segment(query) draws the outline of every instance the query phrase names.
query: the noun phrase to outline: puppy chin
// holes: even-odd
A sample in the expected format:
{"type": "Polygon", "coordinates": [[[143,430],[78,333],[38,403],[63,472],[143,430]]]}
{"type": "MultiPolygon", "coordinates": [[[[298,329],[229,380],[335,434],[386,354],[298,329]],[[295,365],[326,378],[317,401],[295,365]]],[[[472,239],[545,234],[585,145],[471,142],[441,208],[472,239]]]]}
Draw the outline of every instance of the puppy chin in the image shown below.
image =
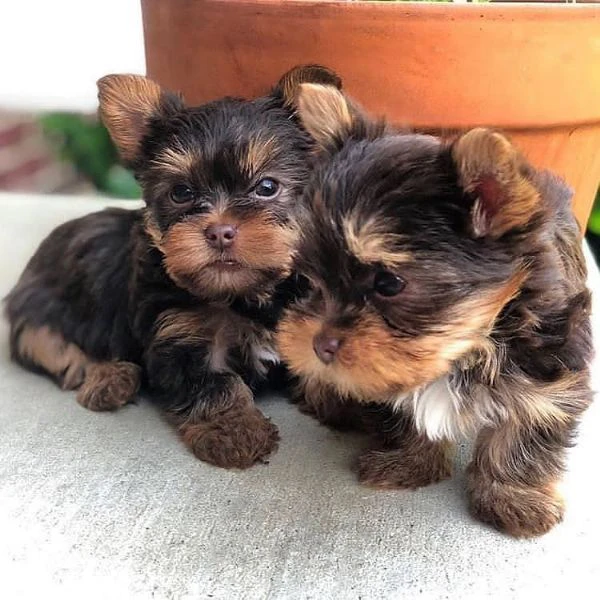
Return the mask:
{"type": "MultiPolygon", "coordinates": [[[[326,387],[331,390],[336,392],[341,398],[351,398],[354,400],[368,402],[375,402],[380,401],[388,395],[385,388],[381,390],[379,394],[372,389],[366,389],[361,386],[360,382],[352,379],[350,374],[338,365],[324,365],[317,360],[312,369],[302,371],[303,378],[311,383],[326,387]]],[[[299,374],[292,363],[290,369],[294,374],[299,374]]]]}
{"type": "Polygon", "coordinates": [[[262,296],[271,292],[274,286],[291,272],[293,253],[294,231],[289,228],[276,226],[265,221],[264,215],[239,221],[238,231],[233,247],[222,249],[212,248],[206,241],[204,232],[209,222],[206,217],[198,217],[175,224],[164,234],[155,231],[150,225],[149,232],[164,257],[163,264],[169,276],[176,284],[194,295],[209,299],[221,299],[236,296],[262,296]]]}
{"type": "Polygon", "coordinates": [[[234,296],[249,296],[258,295],[270,291],[285,275],[281,273],[267,273],[255,268],[232,261],[216,261],[203,266],[195,271],[183,273],[173,272],[169,273],[177,284],[194,295],[205,298],[224,299],[234,296]]]}
{"type": "Polygon", "coordinates": [[[391,386],[385,381],[380,379],[377,384],[378,373],[373,372],[371,377],[364,379],[355,375],[354,370],[339,363],[335,363],[328,365],[323,364],[317,357],[307,351],[306,355],[300,361],[297,357],[291,358],[284,352],[280,353],[292,373],[315,385],[323,386],[336,393],[342,398],[350,398],[357,401],[368,403],[372,402],[384,403],[400,394],[404,393],[404,389],[397,385],[391,386]]]}

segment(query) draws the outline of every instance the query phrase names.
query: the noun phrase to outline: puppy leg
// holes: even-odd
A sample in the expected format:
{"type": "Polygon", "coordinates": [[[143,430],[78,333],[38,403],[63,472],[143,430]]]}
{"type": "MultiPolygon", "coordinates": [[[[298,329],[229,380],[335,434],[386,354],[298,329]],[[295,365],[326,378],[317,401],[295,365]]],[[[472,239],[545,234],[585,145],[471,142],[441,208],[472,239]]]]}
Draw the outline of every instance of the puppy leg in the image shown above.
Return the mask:
{"type": "Polygon", "coordinates": [[[68,390],[77,389],[83,382],[85,378],[86,367],[91,363],[91,359],[77,346],[66,341],[62,335],[46,326],[37,327],[29,325],[25,325],[11,332],[11,351],[13,359],[30,370],[46,373],[55,380],[62,389],[68,390]]]}
{"type": "Polygon", "coordinates": [[[63,336],[46,326],[36,327],[26,325],[14,334],[11,341],[13,358],[25,367],[35,371],[42,371],[55,379],[62,389],[69,390],[78,389],[77,400],[81,405],[94,411],[114,410],[132,400],[137,392],[140,384],[140,368],[132,363],[121,361],[96,363],[76,345],[65,340],[63,336]]]}
{"type": "Polygon", "coordinates": [[[364,484],[378,487],[414,489],[449,478],[452,472],[453,445],[448,442],[432,441],[417,431],[410,416],[399,413],[393,413],[378,423],[378,434],[382,447],[366,451],[359,457],[359,480],[364,484]]]}
{"type": "Polygon", "coordinates": [[[109,411],[117,409],[133,400],[140,386],[141,369],[138,365],[124,361],[114,361],[88,364],[85,371],[85,380],[79,389],[77,395],[77,400],[82,406],[95,411],[109,411]]]}
{"type": "Polygon", "coordinates": [[[557,489],[565,467],[566,449],[572,445],[579,416],[590,404],[592,396],[589,386],[589,374],[587,370],[567,373],[552,383],[525,383],[521,380],[504,387],[503,394],[505,402],[511,402],[507,421],[494,428],[488,428],[480,431],[472,461],[468,468],[468,491],[470,510],[474,516],[502,531],[517,537],[530,537],[544,534],[562,520],[564,511],[563,501],[557,489]]]}
{"type": "Polygon", "coordinates": [[[566,423],[551,429],[543,426],[526,427],[510,422],[495,430],[487,429],[480,433],[473,459],[468,468],[468,493],[470,510],[476,518],[516,537],[531,537],[545,533],[562,520],[564,511],[563,501],[557,490],[557,484],[563,470],[564,450],[571,438],[575,423],[566,423]]]}
{"type": "Polygon", "coordinates": [[[221,467],[245,469],[257,462],[264,462],[267,456],[277,449],[279,438],[277,427],[255,407],[252,391],[237,374],[225,371],[215,371],[211,369],[210,350],[206,345],[187,343],[183,339],[155,338],[147,353],[146,362],[151,390],[155,393],[169,416],[177,425],[184,442],[199,459],[221,467]]]}
{"type": "Polygon", "coordinates": [[[199,459],[221,467],[246,469],[257,462],[266,462],[266,457],[277,449],[279,440],[278,428],[254,406],[252,392],[236,374],[212,374],[205,379],[203,392],[196,397],[194,409],[185,421],[178,427],[185,443],[199,459]]]}
{"type": "Polygon", "coordinates": [[[300,411],[315,418],[322,424],[341,431],[366,431],[367,425],[365,421],[366,413],[365,407],[351,399],[341,398],[335,391],[317,383],[305,382],[296,386],[291,400],[296,403],[300,411]]]}

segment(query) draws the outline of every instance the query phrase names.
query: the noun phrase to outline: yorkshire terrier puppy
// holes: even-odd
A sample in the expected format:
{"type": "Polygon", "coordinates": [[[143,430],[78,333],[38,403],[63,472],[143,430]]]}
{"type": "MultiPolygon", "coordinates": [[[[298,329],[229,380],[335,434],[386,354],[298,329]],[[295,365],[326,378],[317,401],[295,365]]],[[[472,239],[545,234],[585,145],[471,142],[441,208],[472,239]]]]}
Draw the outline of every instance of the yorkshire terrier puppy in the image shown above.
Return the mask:
{"type": "Polygon", "coordinates": [[[477,128],[448,143],[429,136],[396,133],[367,119],[336,89],[308,84],[300,86],[297,110],[306,129],[319,141],[321,166],[315,170],[304,197],[311,215],[303,225],[296,267],[310,282],[310,292],[284,312],[276,337],[281,354],[299,380],[298,395],[305,410],[311,411],[324,423],[343,426],[361,424],[377,436],[378,444],[359,458],[359,476],[362,483],[384,487],[415,488],[450,477],[453,440],[464,434],[477,433],[474,455],[468,470],[468,499],[474,516],[514,536],[542,535],[563,518],[563,503],[556,487],[564,468],[565,450],[572,444],[578,420],[590,402],[589,369],[591,356],[590,301],[578,227],[570,210],[570,192],[557,177],[533,169],[503,135],[477,128]]]}
{"type": "Polygon", "coordinates": [[[305,80],[340,87],[339,77],[326,69],[312,65],[293,69],[285,74],[269,96],[252,101],[226,99],[193,108],[149,79],[131,75],[110,75],[98,81],[100,114],[125,163],[133,169],[143,188],[145,207],[139,210],[109,209],[68,222],[54,230],[40,246],[7,299],[6,313],[10,322],[10,344],[13,358],[25,367],[51,375],[64,389],[78,389],[77,402],[92,410],[113,410],[133,400],[141,381],[176,424],[183,439],[198,458],[223,467],[247,468],[277,449],[278,430],[254,405],[253,392],[277,358],[274,347],[274,323],[291,290],[290,273],[297,236],[296,213],[300,194],[307,178],[311,140],[292,115],[297,86],[305,80]]]}

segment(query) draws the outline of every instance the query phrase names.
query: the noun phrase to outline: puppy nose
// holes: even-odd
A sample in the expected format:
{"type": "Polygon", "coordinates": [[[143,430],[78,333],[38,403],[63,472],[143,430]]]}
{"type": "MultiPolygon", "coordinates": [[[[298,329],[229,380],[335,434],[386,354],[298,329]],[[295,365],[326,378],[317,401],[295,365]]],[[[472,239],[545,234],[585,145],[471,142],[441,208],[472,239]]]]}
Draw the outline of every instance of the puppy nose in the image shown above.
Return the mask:
{"type": "Polygon", "coordinates": [[[205,236],[208,243],[211,247],[222,250],[231,247],[233,244],[237,233],[237,229],[235,226],[227,224],[215,224],[208,227],[205,231],[205,236]]]}
{"type": "Polygon", "coordinates": [[[327,335],[322,332],[314,337],[313,342],[313,348],[317,356],[324,364],[328,364],[332,363],[338,350],[340,349],[341,342],[338,338],[327,335]]]}

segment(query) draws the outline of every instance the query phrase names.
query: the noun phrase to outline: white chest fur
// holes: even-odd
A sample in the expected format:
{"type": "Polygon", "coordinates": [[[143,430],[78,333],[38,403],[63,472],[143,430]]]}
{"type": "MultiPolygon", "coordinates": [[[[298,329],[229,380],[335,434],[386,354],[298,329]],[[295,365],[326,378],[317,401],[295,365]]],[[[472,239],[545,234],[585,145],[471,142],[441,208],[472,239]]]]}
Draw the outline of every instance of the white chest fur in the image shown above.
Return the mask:
{"type": "Polygon", "coordinates": [[[452,387],[447,377],[437,380],[425,387],[410,394],[398,397],[394,403],[396,408],[410,411],[413,416],[417,430],[432,440],[455,439],[463,433],[463,420],[460,413],[461,405],[461,400],[457,393],[452,387]]]}
{"type": "Polygon", "coordinates": [[[263,343],[259,344],[253,345],[251,351],[255,370],[263,376],[266,375],[270,367],[276,365],[280,362],[280,358],[274,347],[267,343],[263,343]]]}
{"type": "Polygon", "coordinates": [[[272,346],[268,345],[261,346],[257,346],[254,350],[255,350],[255,359],[264,363],[276,365],[281,361],[280,357],[276,350],[272,346]]]}

